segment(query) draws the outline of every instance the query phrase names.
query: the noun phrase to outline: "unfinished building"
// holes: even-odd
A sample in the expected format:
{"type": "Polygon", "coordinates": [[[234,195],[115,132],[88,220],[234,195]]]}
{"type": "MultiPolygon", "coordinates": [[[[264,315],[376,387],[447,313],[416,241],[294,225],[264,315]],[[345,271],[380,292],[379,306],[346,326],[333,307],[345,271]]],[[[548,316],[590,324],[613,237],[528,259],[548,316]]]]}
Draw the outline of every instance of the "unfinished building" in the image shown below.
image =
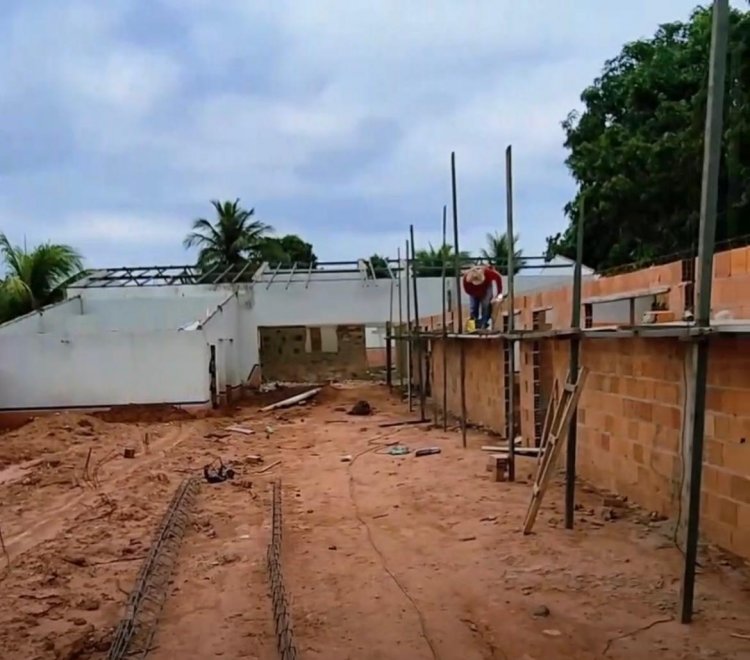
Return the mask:
{"type": "MultiPolygon", "coordinates": [[[[253,273],[220,273],[209,277],[190,266],[94,270],[68,288],[66,300],[0,326],[3,359],[0,363],[0,412],[7,416],[49,410],[95,408],[137,404],[165,404],[189,407],[214,406],[231,399],[241,388],[265,380],[307,382],[364,377],[369,371],[373,350],[382,349],[384,324],[396,317],[397,298],[406,287],[405,267],[395,263],[385,277],[376,277],[369,261],[324,263],[312,270],[263,266],[253,273]]],[[[436,314],[442,306],[442,280],[437,276],[416,279],[423,311],[436,314]]],[[[565,280],[568,275],[550,273],[519,277],[520,291],[565,280]]],[[[451,309],[457,299],[454,282],[446,288],[446,305],[451,309]]]]}
{"type": "MultiPolygon", "coordinates": [[[[610,277],[583,277],[582,303],[581,363],[590,373],[578,406],[578,472],[589,483],[625,496],[661,516],[680,517],[686,514],[686,399],[689,394],[690,353],[688,349],[692,323],[682,321],[694,306],[694,259],[687,259],[610,277]]],[[[746,558],[750,556],[750,320],[750,248],[744,247],[716,253],[713,272],[712,325],[706,334],[710,345],[701,518],[701,529],[707,540],[746,558]]],[[[518,394],[513,435],[520,436],[523,447],[538,446],[552,388],[563,383],[568,366],[571,331],[572,286],[566,286],[516,294],[515,309],[518,352],[513,380],[518,394]]],[[[449,314],[449,335],[443,339],[441,316],[422,318],[420,327],[430,338],[433,404],[441,409],[444,395],[449,416],[461,417],[460,354],[465,354],[466,421],[508,435],[509,376],[508,339],[500,333],[463,335],[458,330],[456,314],[449,314]]],[[[501,314],[507,319],[507,304],[501,314]]]]}

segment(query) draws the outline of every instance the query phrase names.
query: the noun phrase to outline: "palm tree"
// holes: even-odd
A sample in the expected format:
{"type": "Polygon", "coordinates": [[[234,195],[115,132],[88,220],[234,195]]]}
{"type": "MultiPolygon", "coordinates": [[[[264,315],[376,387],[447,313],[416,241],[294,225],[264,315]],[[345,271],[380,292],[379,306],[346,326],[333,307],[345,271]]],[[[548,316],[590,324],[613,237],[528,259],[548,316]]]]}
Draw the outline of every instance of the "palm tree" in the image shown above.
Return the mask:
{"type": "MultiPolygon", "coordinates": [[[[481,250],[481,256],[486,260],[499,272],[504,275],[508,275],[508,258],[510,246],[506,233],[488,233],[486,236],[487,244],[487,248],[481,250]]],[[[518,272],[524,265],[524,261],[522,257],[522,250],[516,250],[514,253],[514,274],[518,272]]],[[[514,244],[517,245],[519,238],[517,234],[514,238],[514,244]]]]}
{"type": "Polygon", "coordinates": [[[62,244],[44,243],[30,250],[12,245],[5,234],[0,233],[0,253],[5,264],[6,276],[0,283],[0,321],[6,321],[63,299],[66,284],[83,269],[81,256],[72,247],[62,244]]]}
{"type": "MultiPolygon", "coordinates": [[[[413,268],[414,272],[417,277],[441,277],[445,265],[446,275],[451,277],[455,277],[455,260],[452,246],[448,245],[444,245],[439,248],[434,248],[432,244],[429,244],[429,249],[416,250],[413,268]]],[[[466,264],[471,260],[467,253],[463,251],[459,253],[459,268],[466,264]]]]}
{"type": "Polygon", "coordinates": [[[257,259],[259,249],[266,234],[273,230],[269,225],[253,219],[254,209],[247,210],[241,207],[239,198],[232,202],[214,200],[210,201],[216,212],[216,219],[214,223],[204,218],[198,218],[193,222],[192,230],[183,241],[185,248],[200,247],[197,264],[202,271],[232,268],[241,269],[250,260],[257,259]]]}

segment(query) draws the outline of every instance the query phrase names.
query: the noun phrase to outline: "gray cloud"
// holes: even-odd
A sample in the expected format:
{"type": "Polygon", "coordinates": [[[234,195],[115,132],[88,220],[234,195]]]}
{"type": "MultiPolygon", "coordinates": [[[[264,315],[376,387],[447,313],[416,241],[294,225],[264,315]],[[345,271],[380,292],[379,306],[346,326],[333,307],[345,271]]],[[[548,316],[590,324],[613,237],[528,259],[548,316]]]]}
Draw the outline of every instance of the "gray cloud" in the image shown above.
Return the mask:
{"type": "Polygon", "coordinates": [[[85,252],[89,263],[114,264],[189,260],[180,243],[193,217],[210,212],[208,198],[240,196],[278,230],[302,232],[324,259],[351,258],[374,251],[395,253],[413,222],[420,241],[440,241],[440,209],[449,199],[449,153],[458,152],[462,245],[476,251],[486,232],[504,227],[503,152],[506,144],[514,144],[517,219],[526,253],[542,251],[545,236],[563,228],[562,207],[574,190],[563,163],[561,119],[579,103],[578,95],[626,41],[651,34],[660,22],[688,17],[693,0],[635,0],[627,4],[584,0],[574,3],[479,0],[469,3],[416,0],[407,4],[396,0],[251,3],[244,0],[155,0],[146,4],[119,0],[5,0],[0,8],[0,103],[3,156],[0,160],[0,228],[16,240],[69,240],[85,252]]]}

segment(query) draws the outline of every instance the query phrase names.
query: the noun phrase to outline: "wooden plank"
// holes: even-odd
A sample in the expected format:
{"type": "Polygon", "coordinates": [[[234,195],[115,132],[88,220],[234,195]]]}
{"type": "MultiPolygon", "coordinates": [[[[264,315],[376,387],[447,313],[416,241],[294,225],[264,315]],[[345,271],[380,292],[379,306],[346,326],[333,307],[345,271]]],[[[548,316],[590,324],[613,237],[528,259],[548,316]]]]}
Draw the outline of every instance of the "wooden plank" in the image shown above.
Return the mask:
{"type": "MultiPolygon", "coordinates": [[[[579,370],[573,393],[564,389],[555,417],[546,447],[540,461],[538,475],[532,490],[532,496],[524,523],[523,530],[524,535],[530,533],[533,526],[559,456],[561,449],[564,445],[565,431],[569,425],[573,412],[583,390],[588,373],[587,368],[583,367],[579,370]]],[[[571,378],[569,373],[567,381],[571,378]]]]}
{"type": "Polygon", "coordinates": [[[668,293],[671,289],[670,285],[661,287],[649,288],[645,289],[635,290],[601,296],[587,298],[582,301],[582,304],[587,305],[600,304],[619,301],[661,295],[668,293]]]}

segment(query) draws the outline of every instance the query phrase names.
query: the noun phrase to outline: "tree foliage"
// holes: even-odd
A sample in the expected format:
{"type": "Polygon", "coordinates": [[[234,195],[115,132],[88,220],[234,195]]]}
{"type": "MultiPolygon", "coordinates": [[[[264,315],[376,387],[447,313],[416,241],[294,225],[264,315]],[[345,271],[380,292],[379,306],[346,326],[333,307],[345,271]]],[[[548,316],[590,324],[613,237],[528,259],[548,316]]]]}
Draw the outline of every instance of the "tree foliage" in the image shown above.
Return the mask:
{"type": "Polygon", "coordinates": [[[253,219],[254,209],[246,210],[240,206],[240,200],[236,198],[235,202],[211,200],[216,216],[213,222],[204,218],[194,220],[192,230],[184,240],[185,248],[199,247],[197,265],[204,271],[229,268],[240,269],[250,260],[258,258],[260,248],[268,233],[273,230],[269,225],[253,219]]]}
{"type": "Polygon", "coordinates": [[[279,238],[273,237],[265,237],[258,246],[258,253],[261,260],[268,262],[271,266],[280,265],[284,268],[290,268],[295,265],[299,268],[307,268],[311,265],[316,267],[318,260],[314,252],[312,244],[306,242],[298,236],[293,234],[289,234],[279,238]]]}
{"type": "Polygon", "coordinates": [[[236,198],[235,202],[211,200],[216,216],[213,221],[203,218],[196,219],[193,223],[192,231],[187,235],[184,241],[185,248],[199,247],[197,266],[203,271],[231,269],[231,274],[243,269],[248,263],[251,270],[260,266],[262,262],[267,262],[273,267],[291,268],[295,266],[300,268],[316,267],[318,262],[312,245],[296,235],[292,234],[276,237],[268,235],[274,230],[271,226],[254,219],[254,209],[247,210],[240,206],[240,200],[236,198]]]}
{"type": "Polygon", "coordinates": [[[25,247],[13,246],[5,234],[0,233],[0,252],[5,266],[6,276],[0,283],[0,323],[64,299],[65,285],[82,270],[82,258],[72,247],[62,244],[44,243],[28,251],[25,247]]]}
{"type": "MultiPolygon", "coordinates": [[[[489,263],[500,273],[504,275],[508,275],[508,258],[510,251],[509,241],[506,233],[489,233],[486,235],[487,247],[481,250],[481,256],[489,263]]],[[[522,257],[522,250],[519,249],[514,251],[514,274],[518,272],[524,265],[524,261],[522,257]]],[[[518,244],[519,238],[516,234],[514,240],[514,245],[518,244]]]]}
{"type": "MultiPolygon", "coordinates": [[[[579,194],[564,207],[569,220],[577,220],[582,197],[585,193],[584,263],[600,270],[628,263],[645,263],[676,252],[695,249],[697,240],[711,23],[710,9],[696,8],[689,21],[663,24],[652,38],[626,44],[619,55],[605,63],[603,74],[582,92],[583,113],[571,112],[563,124],[569,154],[565,162],[579,186],[579,194]]],[[[731,11],[724,128],[720,176],[717,242],[750,233],[750,11],[731,11]]],[[[575,233],[572,223],[565,232],[548,238],[547,255],[575,256],[575,233]]]]}
{"type": "MultiPolygon", "coordinates": [[[[413,266],[413,272],[418,277],[438,277],[442,276],[444,267],[447,276],[455,278],[456,268],[454,253],[452,246],[448,245],[444,245],[436,248],[430,243],[428,249],[417,250],[415,254],[415,260],[413,266]]],[[[471,260],[468,253],[461,251],[459,254],[459,268],[469,264],[471,260]]]]}
{"type": "Polygon", "coordinates": [[[386,258],[376,253],[369,258],[376,279],[386,279],[391,277],[386,258]]]}

